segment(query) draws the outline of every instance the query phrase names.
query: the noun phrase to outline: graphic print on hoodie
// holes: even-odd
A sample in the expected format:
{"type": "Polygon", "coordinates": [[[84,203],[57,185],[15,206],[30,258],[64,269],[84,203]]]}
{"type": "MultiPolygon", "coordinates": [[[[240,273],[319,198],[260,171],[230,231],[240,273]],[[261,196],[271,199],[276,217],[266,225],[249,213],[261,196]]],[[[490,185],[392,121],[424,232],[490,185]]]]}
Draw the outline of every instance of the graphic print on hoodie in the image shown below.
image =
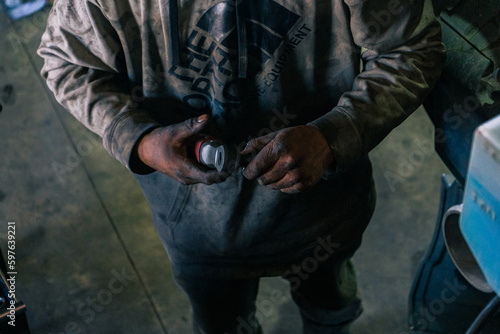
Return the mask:
{"type": "Polygon", "coordinates": [[[228,121],[241,104],[242,98],[240,91],[241,79],[248,77],[253,86],[248,90],[253,98],[263,95],[278,79],[287,57],[311,31],[306,25],[300,23],[300,16],[272,0],[230,1],[220,2],[207,10],[201,17],[194,28],[188,35],[187,41],[180,52],[178,65],[174,63],[169,70],[172,80],[179,80],[179,87],[188,90],[181,92],[184,104],[202,112],[211,112],[216,118],[220,117],[228,121]],[[269,62],[273,57],[275,62],[269,62]]]}

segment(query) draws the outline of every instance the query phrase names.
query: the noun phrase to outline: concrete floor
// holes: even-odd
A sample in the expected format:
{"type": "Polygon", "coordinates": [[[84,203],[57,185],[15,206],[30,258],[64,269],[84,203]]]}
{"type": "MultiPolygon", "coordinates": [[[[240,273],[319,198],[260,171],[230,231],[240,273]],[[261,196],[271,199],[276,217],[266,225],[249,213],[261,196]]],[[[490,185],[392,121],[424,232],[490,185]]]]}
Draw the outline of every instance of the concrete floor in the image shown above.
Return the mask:
{"type": "MultiPolygon", "coordinates": [[[[5,255],[7,222],[16,222],[17,294],[28,306],[28,319],[33,333],[158,333],[181,334],[190,332],[189,302],[172,280],[168,258],[155,233],[146,202],[132,175],[102,149],[99,138],[88,131],[59,106],[48,92],[39,75],[42,60],[35,54],[48,13],[47,9],[27,19],[12,23],[0,12],[0,98],[4,107],[0,115],[0,246],[5,255]]],[[[419,262],[426,250],[433,232],[439,200],[440,175],[447,171],[435,153],[426,149],[432,141],[433,128],[424,111],[420,109],[372,152],[378,193],[378,208],[365,236],[363,245],[354,258],[358,273],[365,311],[354,327],[353,334],[398,334],[409,333],[406,323],[408,294],[419,262]]],[[[287,285],[280,278],[264,278],[261,283],[257,305],[260,309],[265,333],[301,333],[297,309],[290,300],[287,285]],[[269,307],[272,293],[281,293],[287,297],[269,307]]]]}

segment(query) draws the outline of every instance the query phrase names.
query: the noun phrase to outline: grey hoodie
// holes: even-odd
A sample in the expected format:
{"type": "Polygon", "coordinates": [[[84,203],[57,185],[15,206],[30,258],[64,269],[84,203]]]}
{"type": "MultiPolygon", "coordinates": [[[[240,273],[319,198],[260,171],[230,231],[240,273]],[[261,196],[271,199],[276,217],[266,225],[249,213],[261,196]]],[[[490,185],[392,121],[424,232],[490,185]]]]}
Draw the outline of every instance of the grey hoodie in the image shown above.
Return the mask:
{"type": "MultiPolygon", "coordinates": [[[[387,134],[417,108],[438,77],[445,57],[440,28],[435,19],[430,1],[418,0],[377,1],[373,0],[177,0],[56,0],[38,53],[46,60],[41,72],[59,102],[83,124],[102,137],[105,148],[124,165],[136,174],[150,203],[158,230],[175,264],[211,265],[225,263],[229,271],[251,261],[254,268],[272,268],[298,259],[315,246],[319,236],[336,235],[342,244],[351,234],[358,241],[366,222],[349,230],[363,210],[370,211],[371,171],[366,156],[387,134]],[[336,160],[329,177],[305,193],[297,195],[282,194],[247,180],[237,173],[222,184],[184,186],[132,159],[131,152],[134,145],[143,134],[155,127],[169,125],[206,112],[212,115],[211,133],[238,146],[251,138],[294,125],[309,124],[318,127],[329,143],[336,160]],[[342,237],[335,231],[346,230],[342,237]]],[[[275,273],[279,271],[270,269],[259,274],[275,273]]]]}

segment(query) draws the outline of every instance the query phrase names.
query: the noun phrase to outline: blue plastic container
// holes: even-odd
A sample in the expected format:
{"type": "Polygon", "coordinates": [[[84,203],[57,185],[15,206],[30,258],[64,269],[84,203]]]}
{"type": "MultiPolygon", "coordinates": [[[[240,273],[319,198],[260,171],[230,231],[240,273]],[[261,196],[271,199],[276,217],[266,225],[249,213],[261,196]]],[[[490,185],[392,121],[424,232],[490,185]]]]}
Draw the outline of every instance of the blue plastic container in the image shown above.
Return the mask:
{"type": "Polygon", "coordinates": [[[463,236],[483,273],[488,283],[495,292],[500,296],[500,115],[478,127],[475,132],[464,196],[463,210],[460,219],[460,226],[463,236]]]}

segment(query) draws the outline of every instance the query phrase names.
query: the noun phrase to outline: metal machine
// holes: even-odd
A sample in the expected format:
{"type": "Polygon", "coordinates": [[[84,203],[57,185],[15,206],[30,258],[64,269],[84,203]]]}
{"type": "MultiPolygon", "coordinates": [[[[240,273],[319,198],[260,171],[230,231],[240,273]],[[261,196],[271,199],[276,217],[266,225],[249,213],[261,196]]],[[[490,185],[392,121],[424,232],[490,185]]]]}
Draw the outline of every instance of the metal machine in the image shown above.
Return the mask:
{"type": "MultiPolygon", "coordinates": [[[[474,132],[478,126],[488,121],[500,113],[500,7],[497,0],[435,0],[434,5],[443,29],[443,41],[447,48],[448,56],[441,79],[434,90],[425,101],[424,105],[435,127],[435,149],[454,176],[443,176],[440,208],[434,235],[427,254],[422,261],[413,285],[409,301],[409,325],[417,333],[479,333],[481,319],[491,319],[481,333],[500,333],[500,320],[498,315],[493,317],[497,300],[494,275],[498,275],[498,257],[483,255],[497,249],[480,236],[488,235],[488,240],[500,244],[500,237],[492,232],[494,224],[486,228],[480,225],[479,217],[499,222],[500,209],[494,209],[500,195],[499,190],[489,190],[490,195],[486,195],[485,189],[500,181],[500,175],[493,163],[489,171],[485,170],[487,156],[496,157],[497,153],[489,146],[488,150],[475,151],[484,157],[478,159],[476,153],[470,160],[474,132]],[[464,217],[458,217],[462,207],[464,217]],[[450,254],[445,245],[445,239],[449,246],[450,254]],[[477,178],[485,173],[490,176],[477,178]]],[[[488,129],[488,133],[498,136],[498,128],[488,129]]]]}
{"type": "Polygon", "coordinates": [[[499,249],[500,233],[500,115],[479,127],[475,133],[464,194],[463,204],[453,206],[448,210],[443,218],[443,236],[449,253],[453,262],[461,274],[473,287],[485,293],[495,292],[497,294],[481,313],[467,333],[480,333],[481,328],[485,327],[490,320],[500,308],[500,255],[499,249]]]}

